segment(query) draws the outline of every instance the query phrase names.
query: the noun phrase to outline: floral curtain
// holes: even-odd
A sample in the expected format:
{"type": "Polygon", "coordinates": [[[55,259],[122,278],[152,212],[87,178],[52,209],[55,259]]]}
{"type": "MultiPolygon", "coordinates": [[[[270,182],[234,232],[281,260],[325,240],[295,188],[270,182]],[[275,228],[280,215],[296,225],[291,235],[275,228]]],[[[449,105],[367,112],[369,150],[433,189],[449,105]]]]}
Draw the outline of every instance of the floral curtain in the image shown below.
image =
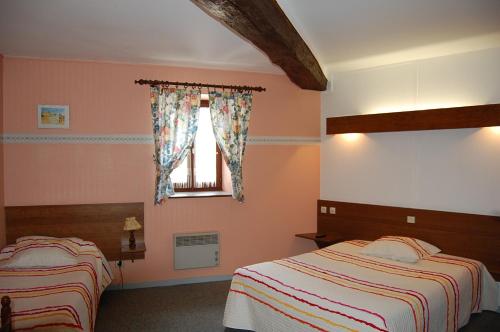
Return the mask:
{"type": "Polygon", "coordinates": [[[194,141],[198,125],[200,101],[200,91],[183,89],[167,88],[152,86],[150,91],[151,93],[151,107],[153,123],[153,130],[155,146],[156,179],[155,194],[155,204],[160,204],[166,198],[175,194],[170,175],[175,168],[180,165],[188,153],[194,141]]]}
{"type": "Polygon", "coordinates": [[[250,115],[252,102],[252,94],[232,91],[226,91],[220,92],[214,91],[209,93],[209,101],[213,130],[218,145],[221,151],[226,164],[231,172],[232,186],[233,191],[232,195],[234,199],[243,202],[244,200],[242,180],[242,163],[245,150],[250,115]]]}

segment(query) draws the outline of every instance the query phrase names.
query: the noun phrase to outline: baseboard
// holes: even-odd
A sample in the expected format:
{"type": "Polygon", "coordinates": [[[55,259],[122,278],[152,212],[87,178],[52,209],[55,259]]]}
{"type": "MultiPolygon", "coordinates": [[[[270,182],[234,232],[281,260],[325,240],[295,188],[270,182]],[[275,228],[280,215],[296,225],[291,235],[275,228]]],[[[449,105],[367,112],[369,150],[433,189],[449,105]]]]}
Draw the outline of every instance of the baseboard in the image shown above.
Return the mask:
{"type": "Polygon", "coordinates": [[[162,287],[179,285],[188,284],[201,283],[221,281],[227,281],[232,279],[232,275],[221,275],[219,276],[215,276],[197,277],[181,279],[174,279],[168,280],[156,281],[137,283],[130,283],[124,284],[123,288],[118,284],[113,284],[107,287],[106,291],[120,290],[125,289],[136,289],[145,288],[162,287]]]}

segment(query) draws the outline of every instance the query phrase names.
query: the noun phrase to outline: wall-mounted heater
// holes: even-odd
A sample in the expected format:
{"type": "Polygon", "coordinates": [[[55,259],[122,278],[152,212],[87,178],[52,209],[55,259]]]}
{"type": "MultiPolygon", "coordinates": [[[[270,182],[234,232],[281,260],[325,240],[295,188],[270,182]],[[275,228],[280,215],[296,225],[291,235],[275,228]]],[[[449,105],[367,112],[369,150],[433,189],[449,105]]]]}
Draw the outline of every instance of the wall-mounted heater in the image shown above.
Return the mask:
{"type": "Polygon", "coordinates": [[[211,232],[209,233],[198,233],[174,234],[174,269],[186,269],[219,266],[219,233],[215,232],[211,232]]]}

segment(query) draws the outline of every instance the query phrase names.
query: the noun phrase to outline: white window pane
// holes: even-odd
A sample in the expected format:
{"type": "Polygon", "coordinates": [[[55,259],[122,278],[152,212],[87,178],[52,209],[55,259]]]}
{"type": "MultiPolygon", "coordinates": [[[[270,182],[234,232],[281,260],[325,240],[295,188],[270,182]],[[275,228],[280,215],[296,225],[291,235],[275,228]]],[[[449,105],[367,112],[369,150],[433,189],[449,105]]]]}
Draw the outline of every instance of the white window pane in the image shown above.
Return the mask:
{"type": "Polygon", "coordinates": [[[186,157],[182,163],[173,171],[171,175],[171,179],[175,187],[179,188],[183,188],[187,186],[188,186],[188,178],[189,174],[188,161],[189,157],[186,157]]]}
{"type": "Polygon", "coordinates": [[[194,161],[195,171],[195,187],[205,187],[208,185],[214,186],[216,182],[216,143],[212,128],[209,108],[200,108],[200,113],[198,129],[195,141],[194,161]]]}

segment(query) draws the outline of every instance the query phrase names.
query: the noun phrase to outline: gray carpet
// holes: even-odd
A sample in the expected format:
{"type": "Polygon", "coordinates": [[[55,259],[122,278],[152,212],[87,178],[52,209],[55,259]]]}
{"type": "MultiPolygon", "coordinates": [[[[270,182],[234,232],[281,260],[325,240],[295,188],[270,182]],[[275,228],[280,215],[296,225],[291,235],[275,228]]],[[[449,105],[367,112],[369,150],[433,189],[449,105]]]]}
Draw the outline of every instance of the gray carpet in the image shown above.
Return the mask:
{"type": "MultiPolygon", "coordinates": [[[[233,332],[238,330],[226,329],[222,326],[222,320],[226,298],[230,283],[229,281],[197,284],[131,290],[105,291],[102,297],[96,323],[96,332],[119,332],[133,331],[154,332],[158,331],[165,332],[233,332]]],[[[500,314],[491,312],[473,315],[469,324],[459,332],[487,332],[500,331],[500,314]]]]}
{"type": "Polygon", "coordinates": [[[105,291],[102,296],[96,323],[96,332],[133,331],[153,332],[158,331],[176,331],[197,332],[224,331],[222,321],[225,303],[230,282],[225,280],[224,282],[216,282],[166,287],[113,291],[105,291]]]}

